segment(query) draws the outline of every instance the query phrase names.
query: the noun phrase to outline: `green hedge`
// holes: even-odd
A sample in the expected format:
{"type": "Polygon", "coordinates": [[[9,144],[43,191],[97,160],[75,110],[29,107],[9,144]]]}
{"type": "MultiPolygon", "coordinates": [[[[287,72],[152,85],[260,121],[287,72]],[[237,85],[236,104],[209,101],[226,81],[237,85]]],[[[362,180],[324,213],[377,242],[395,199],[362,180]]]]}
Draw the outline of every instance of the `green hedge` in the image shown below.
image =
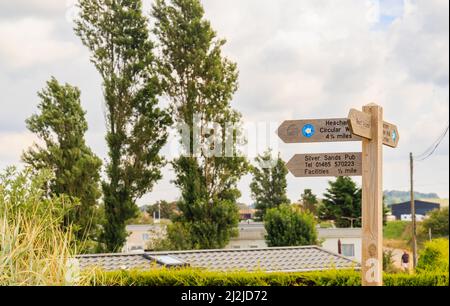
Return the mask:
{"type": "MultiPolygon", "coordinates": [[[[217,272],[187,268],[187,269],[158,269],[147,271],[94,272],[90,285],[99,286],[215,286],[361,286],[360,272],[354,271],[331,271],[296,273],[277,273],[255,272],[217,272]]],[[[401,274],[384,274],[384,285],[389,286],[449,286],[449,273],[424,273],[415,275],[401,274]]]]}

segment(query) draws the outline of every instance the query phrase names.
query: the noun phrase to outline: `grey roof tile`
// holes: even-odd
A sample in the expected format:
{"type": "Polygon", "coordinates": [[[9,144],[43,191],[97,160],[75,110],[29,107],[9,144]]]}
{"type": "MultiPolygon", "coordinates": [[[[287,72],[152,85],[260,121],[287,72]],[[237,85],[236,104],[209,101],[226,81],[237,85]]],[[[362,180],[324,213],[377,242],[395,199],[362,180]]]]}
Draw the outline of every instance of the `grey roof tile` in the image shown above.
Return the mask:
{"type": "Polygon", "coordinates": [[[280,271],[304,271],[334,269],[359,268],[359,264],[351,260],[340,255],[335,254],[316,246],[308,246],[304,247],[286,247],[280,248],[246,249],[206,250],[159,252],[150,252],[139,254],[109,254],[81,255],[77,257],[80,263],[81,268],[85,269],[89,267],[97,267],[107,270],[136,269],[149,269],[156,266],[162,266],[154,262],[158,256],[169,256],[182,262],[192,267],[222,271],[239,270],[256,271],[258,270],[272,272],[280,271]]]}

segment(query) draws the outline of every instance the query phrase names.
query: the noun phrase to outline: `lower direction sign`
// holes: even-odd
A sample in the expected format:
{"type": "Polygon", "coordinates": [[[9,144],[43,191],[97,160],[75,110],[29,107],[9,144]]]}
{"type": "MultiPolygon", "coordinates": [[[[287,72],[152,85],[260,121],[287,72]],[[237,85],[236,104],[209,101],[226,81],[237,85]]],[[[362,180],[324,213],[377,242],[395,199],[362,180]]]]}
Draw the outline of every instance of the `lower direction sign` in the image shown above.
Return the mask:
{"type": "Polygon", "coordinates": [[[332,153],[310,154],[296,154],[287,164],[288,170],[296,177],[326,177],[349,176],[362,176],[362,153],[358,152],[351,152],[349,153],[332,153]]]}

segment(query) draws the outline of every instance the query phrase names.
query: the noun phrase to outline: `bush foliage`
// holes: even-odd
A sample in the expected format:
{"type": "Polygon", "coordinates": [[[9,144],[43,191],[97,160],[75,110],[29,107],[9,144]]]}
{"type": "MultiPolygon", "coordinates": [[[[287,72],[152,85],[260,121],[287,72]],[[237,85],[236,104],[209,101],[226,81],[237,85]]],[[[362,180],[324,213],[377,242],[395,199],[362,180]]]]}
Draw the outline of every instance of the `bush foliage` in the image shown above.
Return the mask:
{"type": "MultiPolygon", "coordinates": [[[[133,271],[103,272],[97,271],[91,281],[91,285],[100,286],[208,286],[361,286],[360,272],[351,270],[335,270],[316,272],[282,273],[250,272],[217,272],[188,268],[183,269],[157,269],[146,271],[133,271]]],[[[433,273],[427,273],[411,275],[407,274],[384,274],[384,285],[389,286],[448,286],[449,282],[449,273],[435,272],[433,273]]]]}
{"type": "Polygon", "coordinates": [[[308,212],[303,212],[289,205],[282,205],[277,208],[269,209],[266,213],[264,225],[267,232],[266,239],[267,245],[271,247],[280,246],[292,246],[313,245],[317,244],[317,237],[318,237],[314,215],[308,212]]]}
{"type": "Polygon", "coordinates": [[[449,240],[441,238],[425,242],[424,249],[420,252],[417,266],[417,271],[421,273],[426,271],[449,272],[449,240]]]}

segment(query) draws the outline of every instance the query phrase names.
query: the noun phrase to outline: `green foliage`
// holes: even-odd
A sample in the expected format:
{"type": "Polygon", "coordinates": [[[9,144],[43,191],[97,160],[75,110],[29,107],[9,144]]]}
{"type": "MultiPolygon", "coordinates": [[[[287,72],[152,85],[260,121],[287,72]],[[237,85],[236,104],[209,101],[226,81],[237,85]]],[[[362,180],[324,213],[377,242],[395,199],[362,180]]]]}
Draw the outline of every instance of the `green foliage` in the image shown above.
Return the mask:
{"type": "MultiPolygon", "coordinates": [[[[155,269],[143,272],[133,271],[109,272],[98,272],[91,277],[91,285],[100,286],[203,286],[361,286],[360,272],[349,270],[334,270],[315,272],[282,273],[278,272],[273,273],[259,272],[242,272],[238,271],[228,272],[219,272],[187,268],[182,269],[155,269]]],[[[448,286],[449,282],[449,277],[448,273],[431,273],[427,274],[414,275],[402,274],[384,274],[383,278],[385,286],[448,286]]]]}
{"type": "Polygon", "coordinates": [[[184,202],[179,203],[179,207],[183,214],[176,218],[173,226],[169,227],[168,238],[174,243],[174,249],[215,249],[224,248],[227,244],[231,237],[236,236],[236,228],[239,221],[238,208],[234,201],[214,199],[210,202],[206,202],[202,200],[198,200],[190,203],[184,202]]]}
{"type": "Polygon", "coordinates": [[[199,0],[175,0],[171,1],[157,0],[153,6],[152,13],[156,21],[154,32],[160,43],[159,71],[164,91],[170,101],[172,114],[181,135],[184,155],[172,162],[176,175],[175,185],[181,190],[182,196],[178,204],[180,215],[174,220],[177,224],[168,233],[175,248],[213,248],[225,246],[238,223],[238,213],[236,201],[240,194],[236,187],[237,182],[247,170],[246,160],[238,155],[236,147],[238,141],[241,137],[240,114],[231,108],[230,101],[237,88],[238,73],[236,65],[221,55],[221,49],[225,41],[217,38],[209,22],[204,19],[204,10],[199,0]],[[209,143],[213,137],[215,143],[209,143]],[[227,130],[227,125],[234,127],[227,130]],[[215,124],[213,128],[209,126],[215,124]]]}
{"type": "Polygon", "coordinates": [[[423,249],[419,252],[419,257],[416,268],[417,272],[423,273],[424,272],[449,272],[449,240],[447,239],[439,238],[426,242],[423,249]]]}
{"type": "Polygon", "coordinates": [[[35,145],[23,154],[22,160],[35,170],[50,169],[54,175],[47,185],[51,195],[67,195],[79,204],[66,215],[64,221],[65,225],[73,224],[76,236],[81,241],[87,239],[96,239],[98,228],[98,214],[97,201],[101,195],[99,186],[101,161],[86,144],[84,135],[88,128],[85,113],[81,106],[79,89],[68,84],[62,85],[54,78],[52,78],[45,89],[38,93],[40,100],[39,107],[39,113],[32,116],[26,121],[28,129],[37,135],[44,144],[44,146],[35,145]]]}
{"type": "Polygon", "coordinates": [[[269,247],[282,246],[290,246],[313,245],[317,244],[317,238],[316,223],[314,217],[311,213],[298,210],[288,205],[282,205],[277,208],[268,209],[264,221],[266,232],[267,230],[266,240],[269,247]]]}
{"type": "Polygon", "coordinates": [[[423,235],[428,235],[430,230],[433,237],[449,237],[449,207],[445,207],[440,210],[434,210],[429,213],[427,218],[423,221],[421,225],[420,230],[423,235]]]}
{"type": "MultiPolygon", "coordinates": [[[[361,189],[357,187],[355,182],[349,177],[338,177],[335,182],[329,180],[329,187],[324,195],[324,198],[322,204],[319,209],[319,216],[321,220],[335,220],[336,227],[351,227],[351,221],[343,218],[343,217],[352,218],[361,218],[361,189]]],[[[361,227],[361,219],[356,219],[353,224],[354,227],[361,227]]]]}
{"type": "Polygon", "coordinates": [[[167,112],[158,108],[158,96],[162,91],[157,77],[155,59],[153,52],[153,44],[149,37],[148,20],[143,14],[142,0],[124,0],[120,1],[100,0],[79,0],[80,13],[75,26],[76,33],[91,52],[91,60],[99,72],[103,80],[107,132],[106,139],[109,150],[109,158],[107,168],[107,180],[102,183],[104,196],[106,220],[102,237],[107,251],[119,251],[126,239],[125,222],[136,215],[137,209],[135,200],[151,190],[155,182],[161,178],[160,168],[165,163],[159,153],[167,138],[166,128],[172,122],[167,112]]]}
{"type": "Polygon", "coordinates": [[[137,215],[133,218],[126,221],[126,225],[139,225],[152,224],[154,221],[152,217],[146,213],[141,211],[138,211],[137,215]]]}
{"type": "Polygon", "coordinates": [[[30,168],[20,172],[13,168],[8,168],[5,172],[0,174],[0,286],[35,285],[63,285],[68,284],[67,276],[69,260],[76,252],[76,246],[80,244],[75,242],[70,224],[63,227],[62,223],[69,210],[73,208],[71,199],[64,195],[47,195],[47,184],[55,178],[49,169],[33,173],[30,168]]]}
{"type": "Polygon", "coordinates": [[[250,186],[252,197],[255,202],[255,207],[257,210],[255,216],[259,221],[263,219],[268,209],[275,208],[283,204],[289,204],[290,202],[286,194],[287,183],[286,178],[288,171],[284,162],[279,156],[275,159],[273,158],[270,149],[263,154],[259,156],[255,159],[256,165],[252,169],[253,178],[250,186]]]}
{"type": "Polygon", "coordinates": [[[383,271],[389,273],[395,273],[399,272],[395,265],[394,257],[394,253],[393,250],[384,250],[383,253],[383,271]]]}
{"type": "Polygon", "coordinates": [[[305,189],[302,195],[301,196],[301,202],[303,209],[304,209],[312,213],[312,214],[316,214],[317,212],[317,206],[319,202],[318,203],[317,196],[314,194],[313,194],[311,189],[305,189]]]}
{"type": "Polygon", "coordinates": [[[166,201],[163,200],[147,207],[146,212],[151,216],[156,215],[154,216],[158,216],[159,211],[161,215],[161,219],[172,219],[176,216],[178,215],[177,206],[177,202],[172,202],[170,203],[166,201]]]}

